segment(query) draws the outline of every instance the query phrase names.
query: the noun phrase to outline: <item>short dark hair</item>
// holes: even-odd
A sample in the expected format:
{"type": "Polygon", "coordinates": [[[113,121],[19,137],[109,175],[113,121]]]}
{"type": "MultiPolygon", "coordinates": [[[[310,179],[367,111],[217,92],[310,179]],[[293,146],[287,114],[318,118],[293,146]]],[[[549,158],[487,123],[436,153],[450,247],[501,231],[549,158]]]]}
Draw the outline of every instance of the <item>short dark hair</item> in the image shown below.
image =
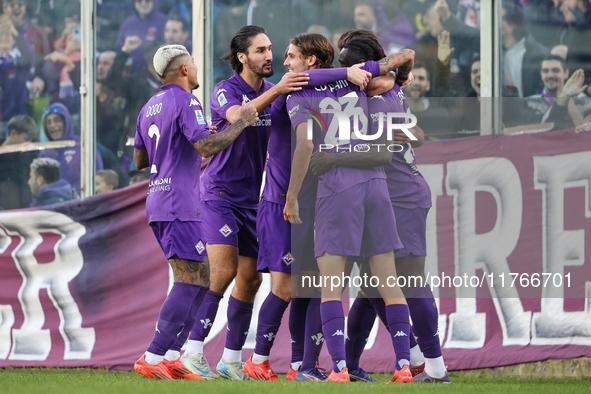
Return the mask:
{"type": "Polygon", "coordinates": [[[331,42],[323,35],[316,33],[303,33],[291,39],[290,43],[298,47],[303,56],[308,57],[313,55],[317,57],[316,66],[319,68],[333,68],[334,52],[334,48],[331,42]]]}
{"type": "Polygon", "coordinates": [[[521,40],[523,38],[527,35],[527,21],[524,14],[523,7],[519,4],[514,3],[510,2],[503,2],[502,8],[505,10],[505,21],[515,26],[514,36],[517,40],[521,40]]]}
{"type": "Polygon", "coordinates": [[[543,61],[559,61],[564,71],[568,70],[567,63],[565,59],[557,55],[550,54],[550,55],[545,56],[540,64],[540,71],[541,69],[541,65],[543,61]]]}
{"type": "Polygon", "coordinates": [[[116,171],[109,169],[104,169],[104,170],[97,171],[96,176],[101,176],[107,185],[112,185],[114,189],[117,189],[119,185],[119,177],[116,171]]]}
{"type": "Polygon", "coordinates": [[[422,68],[426,70],[427,75],[427,79],[429,80],[431,72],[426,63],[419,61],[420,62],[415,62],[413,66],[413,70],[422,68]]]}
{"type": "Polygon", "coordinates": [[[343,49],[347,48],[346,49],[356,55],[360,59],[367,61],[373,60],[378,61],[386,57],[385,53],[382,47],[379,42],[375,38],[368,36],[359,36],[354,38],[353,38],[344,45],[343,49]]]}
{"type": "Polygon", "coordinates": [[[248,25],[250,26],[245,26],[238,30],[231,40],[230,47],[230,51],[224,55],[221,59],[230,62],[232,69],[238,73],[241,73],[243,69],[243,64],[239,61],[238,56],[239,53],[243,53],[248,54],[248,48],[252,43],[252,38],[260,34],[266,34],[265,30],[261,27],[254,25],[248,25]]]}
{"type": "Polygon", "coordinates": [[[477,62],[480,62],[481,60],[480,56],[481,55],[477,54],[475,55],[474,55],[470,63],[470,69],[471,69],[473,64],[477,62]]]}
{"type": "Polygon", "coordinates": [[[60,164],[57,160],[45,157],[43,158],[38,158],[33,160],[30,166],[30,170],[38,176],[42,176],[47,184],[54,183],[60,179],[60,164]]]}
{"type": "Polygon", "coordinates": [[[189,27],[188,22],[184,17],[178,14],[172,14],[171,16],[170,14],[168,21],[173,21],[180,22],[182,26],[181,27],[183,32],[187,32],[189,31],[189,27]]]}
{"type": "Polygon", "coordinates": [[[27,115],[22,114],[20,115],[16,115],[11,118],[7,125],[8,132],[15,130],[19,134],[27,134],[30,141],[34,141],[38,135],[38,128],[36,123],[34,119],[27,115]]]}
{"type": "Polygon", "coordinates": [[[346,43],[352,39],[356,37],[364,36],[368,36],[373,38],[379,42],[379,38],[376,33],[370,30],[363,29],[359,28],[360,29],[353,29],[349,30],[342,34],[339,40],[337,45],[339,50],[342,50],[346,43]]]}

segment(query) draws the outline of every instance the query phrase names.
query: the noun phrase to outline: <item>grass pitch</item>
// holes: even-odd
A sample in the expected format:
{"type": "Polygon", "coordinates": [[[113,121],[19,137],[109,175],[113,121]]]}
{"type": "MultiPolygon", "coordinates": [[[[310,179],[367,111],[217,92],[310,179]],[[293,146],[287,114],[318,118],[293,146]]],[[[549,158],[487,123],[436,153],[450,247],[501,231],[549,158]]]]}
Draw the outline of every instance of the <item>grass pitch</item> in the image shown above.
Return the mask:
{"type": "MultiPolygon", "coordinates": [[[[34,394],[97,393],[138,394],[136,393],[173,394],[198,392],[212,394],[241,394],[245,393],[268,394],[300,393],[305,394],[356,394],[363,390],[376,394],[397,392],[406,394],[431,392],[460,394],[465,393],[493,393],[514,394],[529,393],[536,394],[547,393],[558,394],[591,393],[591,378],[574,379],[570,378],[555,379],[487,378],[462,377],[451,372],[452,384],[395,384],[373,383],[286,382],[284,374],[279,376],[280,382],[269,382],[251,381],[241,382],[224,380],[214,381],[154,381],[144,378],[129,371],[121,372],[113,372],[105,370],[41,368],[9,368],[0,370],[0,393],[34,394]]],[[[384,381],[392,376],[382,374],[371,374],[374,378],[384,381]]]]}

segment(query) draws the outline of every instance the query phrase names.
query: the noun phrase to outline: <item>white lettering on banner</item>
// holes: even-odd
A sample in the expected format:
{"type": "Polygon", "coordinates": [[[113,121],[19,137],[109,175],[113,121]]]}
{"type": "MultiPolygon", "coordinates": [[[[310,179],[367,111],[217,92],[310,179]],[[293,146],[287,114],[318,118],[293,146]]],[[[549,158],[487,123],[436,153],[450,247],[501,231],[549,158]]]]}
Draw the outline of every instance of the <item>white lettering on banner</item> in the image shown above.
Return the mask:
{"type": "MultiPolygon", "coordinates": [[[[431,164],[429,165],[419,165],[419,170],[422,175],[429,185],[431,192],[431,199],[432,205],[427,216],[426,229],[426,240],[427,254],[425,260],[425,272],[429,273],[433,276],[439,274],[437,238],[437,225],[436,221],[437,215],[437,197],[443,195],[444,164],[431,164]]],[[[445,338],[447,323],[447,315],[439,313],[438,325],[440,333],[439,337],[442,345],[445,338]]],[[[432,291],[439,310],[440,305],[439,298],[439,287],[433,287],[432,291]]]]}
{"type": "MultiPolygon", "coordinates": [[[[8,359],[15,360],[46,360],[52,347],[50,329],[43,329],[45,317],[39,294],[41,289],[45,289],[57,310],[60,318],[59,330],[65,345],[64,360],[77,359],[90,359],[95,342],[95,331],[93,327],[82,328],[82,317],[78,307],[69,290],[68,283],[79,274],[83,266],[83,256],[78,244],[79,239],[86,233],[84,226],[73,221],[65,215],[51,211],[37,210],[39,211],[0,213],[0,227],[4,229],[7,235],[20,237],[20,242],[11,255],[23,279],[18,295],[24,318],[21,328],[12,330],[12,348],[8,359]],[[42,232],[52,232],[61,236],[54,247],[55,259],[50,263],[39,264],[34,256],[35,250],[43,243],[42,232]]],[[[5,245],[7,237],[0,230],[0,236],[5,238],[0,245],[5,245]]],[[[3,321],[5,315],[3,310],[2,315],[3,321]]]]}
{"type": "MultiPolygon", "coordinates": [[[[584,187],[586,200],[585,217],[591,219],[591,196],[590,192],[591,176],[591,152],[581,152],[561,155],[541,157],[534,156],[534,189],[542,191],[543,207],[543,272],[564,275],[565,266],[582,266],[585,261],[585,237],[584,230],[564,230],[564,193],[566,188],[584,187]]],[[[532,324],[532,345],[565,345],[570,344],[591,346],[591,281],[585,283],[585,294],[586,302],[584,311],[564,312],[564,283],[560,286],[542,287],[541,312],[534,313],[532,324]]]]}
{"type": "MultiPolygon", "coordinates": [[[[505,158],[481,158],[476,159],[447,162],[446,192],[454,197],[454,215],[455,271],[456,275],[476,275],[475,271],[480,268],[486,273],[492,273],[496,276],[504,274],[509,275],[510,270],[507,261],[516,246],[520,235],[522,216],[522,193],[519,175],[513,163],[505,158]],[[491,193],[497,202],[497,217],[494,228],[488,233],[476,234],[476,213],[475,198],[477,190],[491,193]]],[[[486,313],[476,313],[476,287],[457,287],[456,292],[456,311],[449,316],[450,325],[446,348],[482,348],[486,337],[486,313]]],[[[525,312],[516,287],[501,287],[493,288],[488,284],[503,332],[503,345],[524,345],[529,344],[531,312],[525,312]]]]}

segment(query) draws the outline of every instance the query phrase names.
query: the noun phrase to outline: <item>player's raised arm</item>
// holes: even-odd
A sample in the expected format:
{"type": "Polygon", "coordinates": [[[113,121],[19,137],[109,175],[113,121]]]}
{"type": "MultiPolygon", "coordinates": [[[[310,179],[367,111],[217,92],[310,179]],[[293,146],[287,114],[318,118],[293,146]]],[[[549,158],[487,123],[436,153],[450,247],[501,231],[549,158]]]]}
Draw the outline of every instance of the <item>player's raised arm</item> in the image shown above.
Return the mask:
{"type": "Polygon", "coordinates": [[[415,53],[412,49],[405,49],[401,51],[384,58],[379,61],[380,71],[380,75],[384,75],[389,72],[398,69],[397,74],[397,80],[401,81],[405,81],[411,71],[414,63],[415,53]]]}
{"type": "Polygon", "coordinates": [[[209,157],[219,152],[229,146],[241,133],[243,129],[254,124],[258,119],[258,112],[253,102],[247,103],[243,102],[241,106],[237,106],[238,108],[237,119],[224,131],[204,137],[198,141],[193,145],[202,157],[209,157]]]}

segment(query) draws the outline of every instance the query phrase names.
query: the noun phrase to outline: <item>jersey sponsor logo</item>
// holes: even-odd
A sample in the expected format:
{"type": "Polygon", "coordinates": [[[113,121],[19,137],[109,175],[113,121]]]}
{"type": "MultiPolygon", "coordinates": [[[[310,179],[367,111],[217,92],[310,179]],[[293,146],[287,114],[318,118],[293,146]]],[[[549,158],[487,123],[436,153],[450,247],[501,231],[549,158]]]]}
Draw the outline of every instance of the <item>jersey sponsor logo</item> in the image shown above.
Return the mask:
{"type": "Polygon", "coordinates": [[[399,337],[408,336],[405,332],[399,331],[398,330],[394,336],[395,337],[399,337]]]}
{"type": "Polygon", "coordinates": [[[324,337],[322,333],[317,333],[316,335],[312,335],[311,337],[315,342],[317,346],[324,342],[324,337]]]}
{"type": "Polygon", "coordinates": [[[267,334],[262,335],[270,342],[274,341],[275,337],[276,339],[276,334],[272,332],[270,332],[267,334]]]}
{"type": "Polygon", "coordinates": [[[250,100],[244,93],[242,97],[243,101],[244,102],[249,102],[250,100]]]}
{"type": "Polygon", "coordinates": [[[202,240],[199,240],[195,247],[198,253],[201,255],[205,249],[205,246],[202,240]]]}
{"type": "Polygon", "coordinates": [[[334,331],[336,332],[331,335],[333,336],[344,336],[344,334],[342,330],[336,330],[338,331],[334,331]]]}
{"type": "Polygon", "coordinates": [[[228,102],[223,93],[222,93],[218,95],[218,102],[221,107],[223,107],[228,102]]]}
{"type": "Polygon", "coordinates": [[[189,107],[194,106],[199,106],[199,102],[195,99],[191,99],[190,102],[189,107]]]}
{"type": "Polygon", "coordinates": [[[294,106],[291,110],[289,110],[288,114],[291,119],[295,114],[296,114],[299,109],[299,105],[294,106]]]}
{"type": "Polygon", "coordinates": [[[296,259],[292,256],[291,252],[288,252],[287,254],[282,257],[282,261],[288,266],[290,266],[295,260],[296,259]]]}
{"type": "Polygon", "coordinates": [[[265,127],[270,127],[272,123],[272,120],[269,118],[259,118],[259,119],[256,123],[251,126],[254,127],[260,127],[258,126],[265,127]]]}
{"type": "Polygon", "coordinates": [[[329,90],[332,92],[336,90],[344,88],[349,86],[349,85],[348,81],[344,80],[340,80],[335,82],[324,85],[319,86],[314,89],[317,91],[322,91],[329,90]]]}
{"type": "Polygon", "coordinates": [[[195,112],[198,124],[201,125],[205,125],[206,123],[206,122],[201,110],[195,110],[195,112]]]}
{"type": "Polygon", "coordinates": [[[220,232],[224,237],[228,237],[229,235],[233,233],[233,230],[226,224],[220,228],[220,232]]]}

